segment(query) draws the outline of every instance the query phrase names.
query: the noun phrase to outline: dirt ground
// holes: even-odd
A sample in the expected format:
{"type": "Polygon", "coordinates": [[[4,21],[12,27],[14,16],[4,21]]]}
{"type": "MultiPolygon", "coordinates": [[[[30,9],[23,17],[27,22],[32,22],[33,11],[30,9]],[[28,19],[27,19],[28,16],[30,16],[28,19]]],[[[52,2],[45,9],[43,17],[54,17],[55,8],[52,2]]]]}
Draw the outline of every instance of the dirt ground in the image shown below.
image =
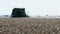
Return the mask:
{"type": "Polygon", "coordinates": [[[60,18],[0,18],[0,34],[60,34],[60,18]]]}

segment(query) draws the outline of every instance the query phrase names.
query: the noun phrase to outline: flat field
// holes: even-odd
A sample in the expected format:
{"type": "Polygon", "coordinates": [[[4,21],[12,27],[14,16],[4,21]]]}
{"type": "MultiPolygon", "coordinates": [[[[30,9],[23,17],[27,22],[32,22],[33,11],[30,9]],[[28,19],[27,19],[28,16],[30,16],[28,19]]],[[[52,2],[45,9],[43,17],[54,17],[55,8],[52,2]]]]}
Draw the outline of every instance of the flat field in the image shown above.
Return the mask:
{"type": "Polygon", "coordinates": [[[60,34],[60,18],[0,18],[0,34],[60,34]]]}

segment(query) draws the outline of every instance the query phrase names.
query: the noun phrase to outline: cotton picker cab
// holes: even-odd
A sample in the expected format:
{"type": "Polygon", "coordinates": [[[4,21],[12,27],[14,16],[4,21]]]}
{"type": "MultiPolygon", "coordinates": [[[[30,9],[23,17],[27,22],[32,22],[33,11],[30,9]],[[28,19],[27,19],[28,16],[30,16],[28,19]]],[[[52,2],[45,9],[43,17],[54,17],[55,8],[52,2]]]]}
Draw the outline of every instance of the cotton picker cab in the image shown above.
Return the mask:
{"type": "Polygon", "coordinates": [[[28,17],[28,15],[26,15],[25,10],[25,8],[14,8],[12,11],[11,18],[15,18],[22,17],[28,17]]]}

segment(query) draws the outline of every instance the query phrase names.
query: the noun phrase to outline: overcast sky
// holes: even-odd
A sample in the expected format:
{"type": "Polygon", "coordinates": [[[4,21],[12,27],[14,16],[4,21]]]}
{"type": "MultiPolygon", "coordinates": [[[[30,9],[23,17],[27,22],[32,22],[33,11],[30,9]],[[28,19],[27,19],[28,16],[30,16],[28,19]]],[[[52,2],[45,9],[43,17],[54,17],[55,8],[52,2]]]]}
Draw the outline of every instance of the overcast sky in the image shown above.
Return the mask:
{"type": "Polygon", "coordinates": [[[0,0],[0,15],[10,15],[12,11],[12,9],[16,7],[21,8],[25,8],[27,10],[25,10],[28,15],[33,16],[38,16],[39,15],[44,16],[48,14],[49,15],[53,15],[51,16],[56,15],[60,15],[60,0],[0,0]]]}

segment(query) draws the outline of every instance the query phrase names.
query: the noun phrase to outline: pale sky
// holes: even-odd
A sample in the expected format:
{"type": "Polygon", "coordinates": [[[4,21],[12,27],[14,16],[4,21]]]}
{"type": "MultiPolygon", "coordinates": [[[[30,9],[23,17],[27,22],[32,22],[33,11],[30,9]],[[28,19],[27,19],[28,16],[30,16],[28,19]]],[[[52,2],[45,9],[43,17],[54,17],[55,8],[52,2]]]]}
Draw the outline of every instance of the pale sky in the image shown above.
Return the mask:
{"type": "Polygon", "coordinates": [[[56,15],[60,15],[60,0],[0,0],[0,15],[10,15],[12,11],[12,9],[16,7],[19,8],[25,8],[27,10],[25,10],[28,15],[31,16],[38,16],[39,15],[44,16],[48,14],[49,15],[54,15],[52,16],[56,15]]]}

